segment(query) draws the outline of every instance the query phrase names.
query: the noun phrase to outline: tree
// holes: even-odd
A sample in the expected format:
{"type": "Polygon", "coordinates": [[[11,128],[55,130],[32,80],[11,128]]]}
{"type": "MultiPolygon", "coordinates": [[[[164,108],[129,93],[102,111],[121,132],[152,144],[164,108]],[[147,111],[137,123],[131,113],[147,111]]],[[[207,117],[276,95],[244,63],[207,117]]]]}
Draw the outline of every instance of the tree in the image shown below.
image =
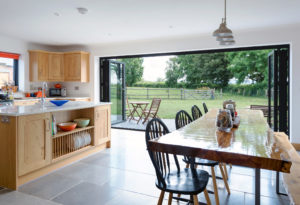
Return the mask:
{"type": "Polygon", "coordinates": [[[176,85],[178,82],[178,80],[184,76],[184,74],[180,67],[180,65],[178,61],[178,57],[173,57],[168,60],[166,70],[166,85],[170,87],[176,87],[176,85]]]}
{"type": "Polygon", "coordinates": [[[125,70],[126,86],[131,86],[142,79],[144,69],[143,64],[143,58],[126,58],[122,59],[118,59],[119,62],[123,62],[125,65],[125,70]]]}
{"type": "Polygon", "coordinates": [[[254,83],[259,83],[266,82],[268,73],[268,55],[270,52],[270,50],[255,50],[253,51],[248,51],[232,52],[227,54],[228,58],[228,60],[230,63],[228,68],[233,74],[236,79],[237,77],[237,83],[239,84],[243,83],[246,79],[250,79],[254,83]]]}
{"type": "Polygon", "coordinates": [[[178,56],[170,59],[168,63],[166,77],[166,81],[167,85],[173,85],[179,81],[177,80],[185,76],[185,81],[188,87],[200,87],[204,84],[213,85],[217,87],[226,87],[229,81],[232,76],[231,72],[227,69],[228,63],[227,57],[226,57],[225,53],[214,53],[212,54],[204,54],[182,55],[178,56]]]}

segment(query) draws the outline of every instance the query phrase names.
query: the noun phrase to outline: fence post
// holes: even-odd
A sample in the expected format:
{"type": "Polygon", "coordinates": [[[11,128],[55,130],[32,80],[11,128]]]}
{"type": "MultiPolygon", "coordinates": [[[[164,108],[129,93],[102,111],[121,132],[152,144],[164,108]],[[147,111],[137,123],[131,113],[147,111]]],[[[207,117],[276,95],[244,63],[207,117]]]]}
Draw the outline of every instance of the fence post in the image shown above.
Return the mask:
{"type": "Polygon", "coordinates": [[[181,87],[181,100],[183,100],[183,89],[181,87]]]}
{"type": "Polygon", "coordinates": [[[147,86],[147,99],[149,99],[149,88],[147,86]]]}
{"type": "Polygon", "coordinates": [[[169,91],[170,93],[170,88],[168,88],[168,99],[170,98],[169,91]]]}
{"type": "Polygon", "coordinates": [[[184,101],[186,97],[185,94],[186,90],[185,89],[183,90],[184,98],[183,97],[184,101]]]}

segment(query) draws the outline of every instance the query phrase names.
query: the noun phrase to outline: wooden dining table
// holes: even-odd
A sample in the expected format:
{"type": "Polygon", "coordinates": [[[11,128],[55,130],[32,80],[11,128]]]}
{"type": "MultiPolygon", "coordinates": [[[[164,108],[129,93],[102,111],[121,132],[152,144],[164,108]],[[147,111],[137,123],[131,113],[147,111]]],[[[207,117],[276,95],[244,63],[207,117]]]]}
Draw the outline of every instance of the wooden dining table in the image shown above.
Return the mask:
{"type": "Polygon", "coordinates": [[[292,163],[287,156],[288,151],[278,147],[278,141],[274,137],[274,133],[264,118],[262,111],[258,110],[243,109],[237,110],[240,120],[239,128],[233,128],[229,133],[218,131],[216,124],[216,118],[218,109],[212,109],[202,117],[196,120],[182,128],[156,139],[150,141],[148,148],[149,150],[201,158],[253,168],[255,169],[255,204],[260,204],[260,169],[272,170],[280,172],[289,173],[292,163]]]}

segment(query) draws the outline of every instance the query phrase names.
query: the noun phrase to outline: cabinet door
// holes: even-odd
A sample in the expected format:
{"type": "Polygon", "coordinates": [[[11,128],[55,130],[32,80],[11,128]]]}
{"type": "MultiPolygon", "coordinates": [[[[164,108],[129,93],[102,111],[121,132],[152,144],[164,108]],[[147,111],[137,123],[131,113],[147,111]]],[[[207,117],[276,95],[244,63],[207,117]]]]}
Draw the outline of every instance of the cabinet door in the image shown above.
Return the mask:
{"type": "Polygon", "coordinates": [[[64,72],[65,76],[64,77],[65,81],[81,81],[81,54],[79,53],[73,53],[71,54],[64,54],[64,72]]]}
{"type": "Polygon", "coordinates": [[[52,81],[63,81],[64,79],[64,58],[63,54],[59,54],[51,53],[49,55],[49,80],[52,81]]]}
{"type": "Polygon", "coordinates": [[[21,176],[30,172],[38,169],[50,164],[51,158],[51,137],[50,114],[49,113],[45,114],[39,114],[35,115],[23,116],[19,117],[18,122],[18,175],[21,176]]]}
{"type": "Polygon", "coordinates": [[[111,133],[110,133],[111,128],[110,113],[110,105],[105,105],[107,106],[100,106],[95,108],[95,119],[94,126],[95,124],[94,141],[94,145],[99,145],[104,143],[110,141],[111,133]]]}
{"type": "Polygon", "coordinates": [[[49,70],[49,54],[47,53],[42,52],[38,53],[38,81],[48,81],[48,80],[49,74],[48,76],[49,70]]]}

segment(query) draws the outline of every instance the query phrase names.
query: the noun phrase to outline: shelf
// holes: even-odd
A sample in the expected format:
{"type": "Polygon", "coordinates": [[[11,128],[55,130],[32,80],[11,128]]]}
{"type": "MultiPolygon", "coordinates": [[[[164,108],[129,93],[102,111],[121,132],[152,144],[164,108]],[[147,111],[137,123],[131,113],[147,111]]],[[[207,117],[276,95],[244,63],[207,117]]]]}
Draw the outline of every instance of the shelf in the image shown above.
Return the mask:
{"type": "Polygon", "coordinates": [[[68,153],[65,154],[57,157],[53,157],[52,162],[56,162],[70,157],[82,152],[83,152],[92,148],[94,147],[92,145],[88,145],[86,146],[81,148],[75,151],[68,153]]]}
{"type": "Polygon", "coordinates": [[[67,135],[68,135],[79,132],[86,130],[92,129],[95,127],[93,126],[86,126],[88,127],[80,128],[75,128],[74,130],[70,131],[65,131],[67,132],[61,131],[57,132],[57,134],[52,137],[55,138],[61,137],[67,135]]]}

